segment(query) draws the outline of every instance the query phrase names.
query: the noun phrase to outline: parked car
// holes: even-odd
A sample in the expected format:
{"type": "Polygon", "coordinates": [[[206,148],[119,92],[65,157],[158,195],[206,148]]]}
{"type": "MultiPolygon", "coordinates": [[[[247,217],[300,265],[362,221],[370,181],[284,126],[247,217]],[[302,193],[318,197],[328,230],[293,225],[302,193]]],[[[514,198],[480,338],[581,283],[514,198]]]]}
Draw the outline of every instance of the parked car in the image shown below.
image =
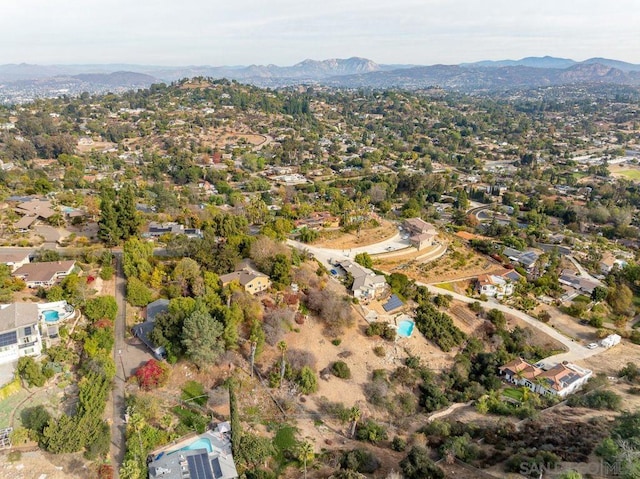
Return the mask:
{"type": "Polygon", "coordinates": [[[333,269],[332,270],[331,268],[330,273],[335,276],[338,274],[337,270],[333,269]]]}
{"type": "Polygon", "coordinates": [[[586,347],[589,349],[596,349],[598,346],[598,344],[596,343],[589,343],[586,347]]]}

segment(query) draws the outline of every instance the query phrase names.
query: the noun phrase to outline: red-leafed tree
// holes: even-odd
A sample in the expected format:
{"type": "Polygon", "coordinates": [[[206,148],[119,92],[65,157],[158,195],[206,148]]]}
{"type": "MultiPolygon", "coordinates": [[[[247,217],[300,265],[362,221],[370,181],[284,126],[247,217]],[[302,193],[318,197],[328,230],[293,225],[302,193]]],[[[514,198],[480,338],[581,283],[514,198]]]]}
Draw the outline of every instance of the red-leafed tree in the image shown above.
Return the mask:
{"type": "Polygon", "coordinates": [[[137,381],[141,389],[148,390],[155,388],[161,387],[166,384],[169,374],[169,365],[151,358],[148,362],[136,370],[135,375],[137,381]]]}
{"type": "Polygon", "coordinates": [[[98,478],[101,479],[113,479],[114,475],[113,468],[113,466],[106,464],[102,464],[98,469],[98,478]]]}

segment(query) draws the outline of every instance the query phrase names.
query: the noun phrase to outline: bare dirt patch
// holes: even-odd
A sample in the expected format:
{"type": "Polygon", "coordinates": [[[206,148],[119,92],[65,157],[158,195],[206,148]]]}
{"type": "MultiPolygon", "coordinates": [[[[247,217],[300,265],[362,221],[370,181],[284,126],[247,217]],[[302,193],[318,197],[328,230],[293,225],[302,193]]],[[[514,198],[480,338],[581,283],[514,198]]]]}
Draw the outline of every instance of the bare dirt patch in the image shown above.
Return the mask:
{"type": "Polygon", "coordinates": [[[201,140],[206,144],[208,144],[215,148],[224,148],[228,145],[235,145],[241,143],[248,144],[254,146],[258,146],[266,142],[269,139],[264,135],[256,134],[249,131],[238,130],[218,129],[214,129],[207,130],[207,134],[201,135],[201,140]]]}
{"type": "Polygon", "coordinates": [[[609,376],[617,376],[618,371],[624,367],[629,361],[640,365],[640,346],[624,341],[623,342],[595,356],[591,357],[579,362],[584,364],[587,368],[591,369],[596,373],[601,372],[609,376]]]}
{"type": "Polygon", "coordinates": [[[491,274],[505,270],[500,264],[478,253],[454,238],[453,236],[449,236],[446,241],[450,241],[447,252],[440,258],[434,261],[423,263],[418,260],[412,259],[404,262],[402,257],[396,258],[387,258],[379,261],[379,268],[386,271],[402,273],[417,281],[428,283],[454,281],[476,277],[481,274],[491,274]]]}
{"type": "Polygon", "coordinates": [[[385,220],[379,220],[380,225],[375,227],[363,228],[358,235],[358,232],[350,233],[345,233],[341,231],[332,231],[322,233],[322,238],[313,245],[316,246],[333,249],[347,249],[365,246],[386,240],[395,236],[398,232],[394,224],[385,220]]]}
{"type": "Polygon", "coordinates": [[[83,458],[81,453],[52,455],[38,450],[37,451],[25,452],[22,453],[20,459],[14,462],[9,462],[6,455],[0,455],[0,477],[4,478],[21,479],[37,479],[41,478],[52,479],[84,479],[97,477],[97,474],[92,469],[90,464],[83,458]]]}

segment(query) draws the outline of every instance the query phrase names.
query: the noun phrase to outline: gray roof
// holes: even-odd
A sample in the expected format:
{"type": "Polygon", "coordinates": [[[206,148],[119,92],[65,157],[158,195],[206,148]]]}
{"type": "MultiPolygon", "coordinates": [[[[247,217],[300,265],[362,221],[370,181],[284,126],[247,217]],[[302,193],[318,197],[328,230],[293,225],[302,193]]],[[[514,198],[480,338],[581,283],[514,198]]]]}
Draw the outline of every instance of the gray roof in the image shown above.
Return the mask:
{"type": "Polygon", "coordinates": [[[23,277],[28,282],[51,282],[59,273],[66,273],[72,270],[75,265],[75,261],[71,260],[72,261],[61,261],[47,262],[29,263],[17,269],[12,275],[18,277],[23,277]]]}
{"type": "Polygon", "coordinates": [[[155,321],[156,316],[161,313],[166,312],[168,309],[169,303],[169,299],[159,299],[147,305],[146,310],[146,317],[147,321],[155,321]]]}
{"type": "Polygon", "coordinates": [[[31,325],[37,322],[39,317],[38,305],[34,303],[13,303],[8,305],[2,305],[0,311],[0,331],[10,331],[25,326],[31,325]]]}
{"type": "Polygon", "coordinates": [[[0,263],[13,263],[21,261],[30,256],[34,253],[35,249],[25,248],[0,248],[0,263]]]}

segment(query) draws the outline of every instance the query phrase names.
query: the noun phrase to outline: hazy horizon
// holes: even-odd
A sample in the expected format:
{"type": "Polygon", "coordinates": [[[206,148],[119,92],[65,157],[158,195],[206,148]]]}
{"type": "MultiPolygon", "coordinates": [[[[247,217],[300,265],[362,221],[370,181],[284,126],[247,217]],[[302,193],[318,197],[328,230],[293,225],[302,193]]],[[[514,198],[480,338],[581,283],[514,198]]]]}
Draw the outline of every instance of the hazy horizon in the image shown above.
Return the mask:
{"type": "Polygon", "coordinates": [[[533,4],[493,0],[484,2],[432,0],[398,0],[393,4],[379,0],[327,0],[323,2],[280,0],[277,6],[264,4],[258,0],[239,0],[221,5],[205,0],[185,0],[178,5],[170,0],[116,0],[102,1],[56,0],[5,0],[0,7],[0,15],[7,20],[0,32],[0,64],[22,63],[46,65],[130,64],[156,66],[248,65],[259,64],[293,65],[307,59],[363,57],[382,64],[455,64],[485,60],[519,59],[534,56],[554,56],[579,61],[594,57],[603,57],[640,64],[637,35],[640,13],[634,0],[618,0],[615,5],[593,0],[541,1],[533,4]]]}

